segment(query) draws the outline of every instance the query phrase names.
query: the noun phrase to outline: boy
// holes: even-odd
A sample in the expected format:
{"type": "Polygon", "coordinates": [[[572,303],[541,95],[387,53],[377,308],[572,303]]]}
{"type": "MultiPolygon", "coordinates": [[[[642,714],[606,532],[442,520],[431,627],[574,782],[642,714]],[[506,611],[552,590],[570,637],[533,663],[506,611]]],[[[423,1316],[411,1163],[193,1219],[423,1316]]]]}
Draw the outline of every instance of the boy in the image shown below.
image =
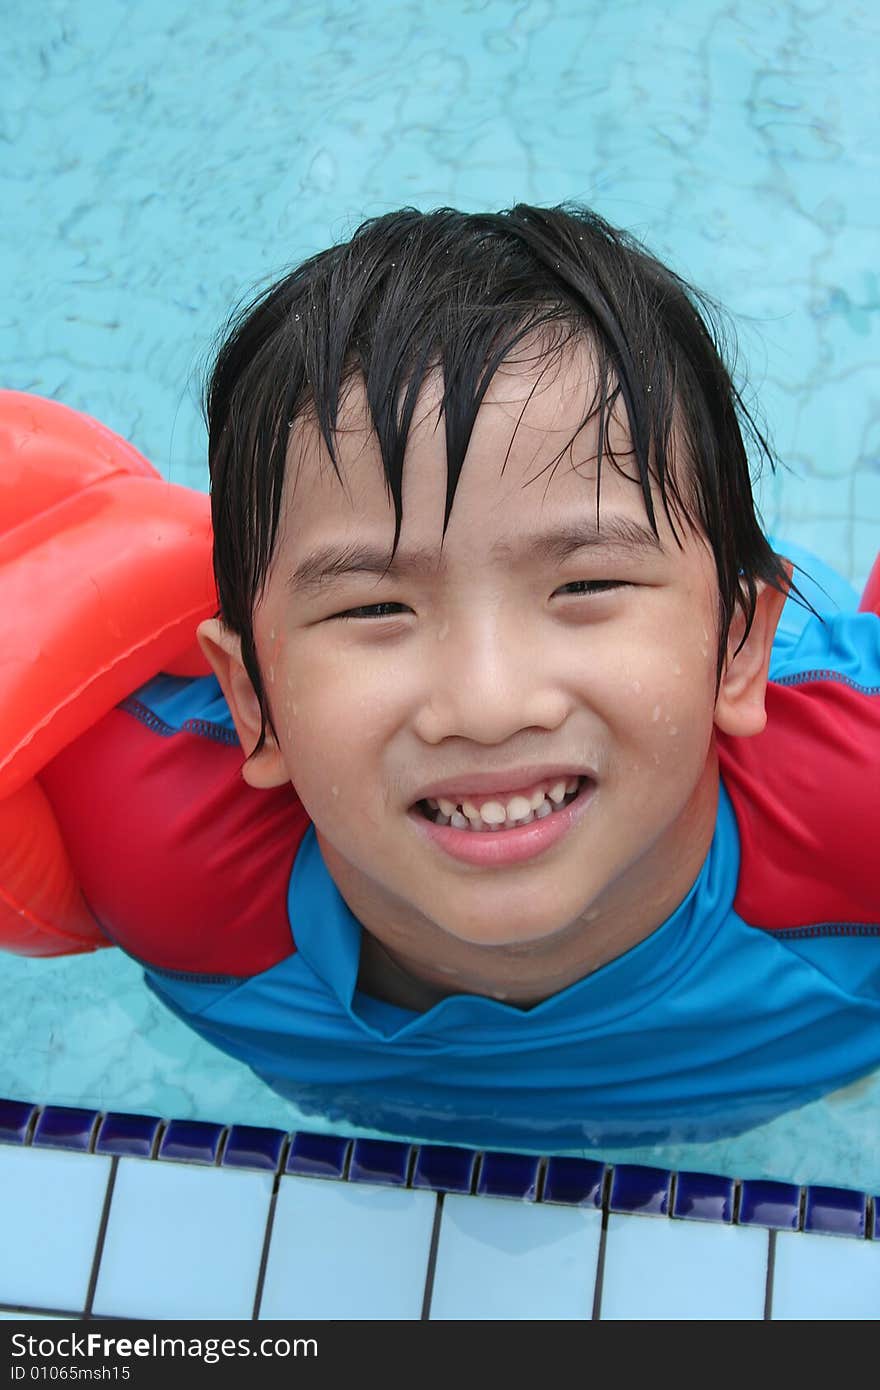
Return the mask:
{"type": "Polygon", "coordinates": [[[626,236],[583,209],[518,207],[497,216],[407,210],[366,223],[348,243],[312,258],[248,309],[221,350],[208,393],[214,560],[221,609],[197,634],[215,675],[194,681],[158,676],[57,757],[42,776],[88,902],[107,936],[144,964],[150,986],[179,1015],[308,1112],[428,1140],[543,1150],[732,1133],[853,1079],[880,1063],[880,890],[875,869],[880,621],[872,614],[806,612],[773,647],[794,568],[771,548],[756,519],[739,419],[766,454],[685,286],[626,236]]]}

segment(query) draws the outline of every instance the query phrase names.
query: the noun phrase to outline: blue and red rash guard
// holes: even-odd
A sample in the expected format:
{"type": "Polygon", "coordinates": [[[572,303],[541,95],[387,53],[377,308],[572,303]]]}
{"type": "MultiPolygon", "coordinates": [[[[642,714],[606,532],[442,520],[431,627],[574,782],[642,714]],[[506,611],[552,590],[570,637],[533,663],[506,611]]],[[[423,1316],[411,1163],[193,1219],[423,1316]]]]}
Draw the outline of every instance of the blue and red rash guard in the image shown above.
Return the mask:
{"type": "Polygon", "coordinates": [[[357,988],[361,930],[326,869],[313,828],[292,788],[255,792],[241,780],[242,750],[216,680],[157,677],[62,754],[43,775],[91,908],[111,939],[144,966],[149,985],[173,1012],[307,1113],[426,1140],[543,1151],[712,1137],[735,1133],[851,1081],[880,1065],[880,778],[880,617],[855,613],[855,594],[813,559],[806,567],[843,596],[844,612],[815,586],[796,576],[825,622],[787,601],[774,648],[766,732],[752,739],[719,738],[721,781],[714,839],[700,874],[678,909],[645,941],[595,973],[527,1011],[478,996],[451,996],[422,1014],[370,998],[357,988]]]}

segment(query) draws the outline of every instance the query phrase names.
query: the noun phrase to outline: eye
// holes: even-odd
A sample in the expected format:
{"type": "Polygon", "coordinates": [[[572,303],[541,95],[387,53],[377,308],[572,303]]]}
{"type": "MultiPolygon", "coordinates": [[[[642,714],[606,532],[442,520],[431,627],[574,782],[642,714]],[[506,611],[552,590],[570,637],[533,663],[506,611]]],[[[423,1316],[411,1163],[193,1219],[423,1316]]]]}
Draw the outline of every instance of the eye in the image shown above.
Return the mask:
{"type": "Polygon", "coordinates": [[[384,618],[396,615],[391,610],[397,610],[406,611],[405,606],[398,603],[387,602],[377,604],[357,607],[333,616],[341,620],[358,620],[368,618],[384,618]]]}
{"type": "MultiPolygon", "coordinates": [[[[566,590],[580,591],[584,596],[602,593],[625,587],[633,587],[630,583],[625,581],[603,580],[578,580],[564,586],[558,592],[564,594],[566,590]]],[[[572,596],[580,596],[576,591],[572,596]]]]}

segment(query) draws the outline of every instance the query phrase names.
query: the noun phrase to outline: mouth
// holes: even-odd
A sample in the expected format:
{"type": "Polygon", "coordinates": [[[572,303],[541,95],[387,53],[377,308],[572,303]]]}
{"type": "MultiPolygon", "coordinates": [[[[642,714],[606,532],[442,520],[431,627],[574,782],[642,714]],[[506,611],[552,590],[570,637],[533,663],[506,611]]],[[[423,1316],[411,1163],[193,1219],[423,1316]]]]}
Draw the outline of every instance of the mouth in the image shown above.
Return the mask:
{"type": "Polygon", "coordinates": [[[413,828],[435,853],[478,870],[500,871],[538,858],[566,840],[577,824],[590,814],[597,783],[589,776],[571,776],[534,788],[531,795],[513,796],[507,799],[479,797],[479,805],[466,799],[454,802],[445,798],[419,800],[409,812],[413,828]]]}
{"type": "Polygon", "coordinates": [[[416,813],[437,826],[448,826],[470,834],[508,832],[558,814],[579,797],[587,785],[593,786],[592,780],[584,775],[557,779],[551,784],[536,788],[532,793],[508,798],[487,795],[470,798],[431,798],[420,800],[413,809],[416,813]]]}

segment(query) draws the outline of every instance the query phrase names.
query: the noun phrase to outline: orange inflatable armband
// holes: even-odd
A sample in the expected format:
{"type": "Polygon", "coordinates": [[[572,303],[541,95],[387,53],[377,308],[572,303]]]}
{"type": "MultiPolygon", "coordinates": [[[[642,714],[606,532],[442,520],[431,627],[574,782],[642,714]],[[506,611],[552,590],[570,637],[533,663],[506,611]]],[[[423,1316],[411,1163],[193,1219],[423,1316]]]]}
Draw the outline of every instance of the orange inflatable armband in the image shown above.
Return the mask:
{"type": "Polygon", "coordinates": [[[197,624],[218,609],[211,560],[210,505],[206,494],[166,482],[131,445],[91,419],[60,404],[26,394],[0,391],[0,610],[3,632],[0,698],[0,946],[28,955],[51,955],[92,949],[107,943],[80,894],[51,807],[39,784],[39,772],[53,757],[158,671],[182,675],[203,675],[209,670],[194,639],[197,624]]]}

